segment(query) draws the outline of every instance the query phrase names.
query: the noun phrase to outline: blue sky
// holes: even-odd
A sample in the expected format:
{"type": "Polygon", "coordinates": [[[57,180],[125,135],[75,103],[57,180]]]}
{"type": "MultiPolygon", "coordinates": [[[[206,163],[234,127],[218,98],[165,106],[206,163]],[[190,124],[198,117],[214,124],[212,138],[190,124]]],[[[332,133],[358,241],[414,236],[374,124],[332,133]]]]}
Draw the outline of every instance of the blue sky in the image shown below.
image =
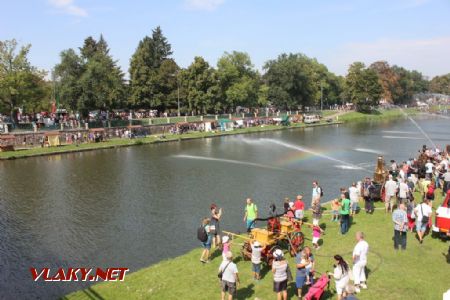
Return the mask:
{"type": "Polygon", "coordinates": [[[128,70],[129,60],[140,40],[159,24],[171,44],[174,52],[173,56],[180,66],[187,67],[195,56],[202,56],[214,66],[223,52],[237,50],[249,53],[255,66],[260,70],[266,60],[275,58],[282,52],[300,52],[317,59],[337,74],[344,75],[350,63],[357,60],[369,63],[378,60],[386,60],[390,63],[421,71],[426,77],[450,73],[450,0],[354,0],[350,1],[338,0],[171,0],[164,1],[135,0],[17,0],[13,1],[2,1],[0,13],[0,40],[15,38],[21,43],[32,43],[30,61],[39,68],[50,70],[59,60],[59,54],[63,49],[80,47],[87,36],[98,37],[102,32],[111,48],[111,53],[124,71],[128,70]]]}

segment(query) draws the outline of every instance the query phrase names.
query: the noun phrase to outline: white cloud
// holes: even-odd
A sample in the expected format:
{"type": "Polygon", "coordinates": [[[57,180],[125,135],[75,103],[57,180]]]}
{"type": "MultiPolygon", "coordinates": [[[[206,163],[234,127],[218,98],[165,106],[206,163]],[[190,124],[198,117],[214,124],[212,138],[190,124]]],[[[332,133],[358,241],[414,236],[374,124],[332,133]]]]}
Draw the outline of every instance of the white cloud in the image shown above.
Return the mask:
{"type": "Polygon", "coordinates": [[[75,16],[80,17],[86,17],[88,14],[86,10],[76,5],[75,6],[74,0],[49,0],[49,3],[56,8],[62,12],[75,16]]]}
{"type": "Polygon", "coordinates": [[[448,58],[448,49],[450,49],[450,37],[439,37],[428,39],[411,39],[407,40],[393,39],[382,39],[371,42],[359,43],[349,43],[341,47],[329,55],[330,61],[325,63],[334,71],[342,75],[346,74],[349,65],[356,61],[362,61],[368,65],[379,60],[385,60],[391,65],[395,64],[410,69],[414,69],[419,71],[428,76],[432,76],[445,74],[450,71],[450,61],[448,58]]]}
{"type": "Polygon", "coordinates": [[[185,5],[187,9],[194,10],[201,10],[212,11],[216,9],[221,5],[223,4],[225,0],[185,0],[185,5]]]}

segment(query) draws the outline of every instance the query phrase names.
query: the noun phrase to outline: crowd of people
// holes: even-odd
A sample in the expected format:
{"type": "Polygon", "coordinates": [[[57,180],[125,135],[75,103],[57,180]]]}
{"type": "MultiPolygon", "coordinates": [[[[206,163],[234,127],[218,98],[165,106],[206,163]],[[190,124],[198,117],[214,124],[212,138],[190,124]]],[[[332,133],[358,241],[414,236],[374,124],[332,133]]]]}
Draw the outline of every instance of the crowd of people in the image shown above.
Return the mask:
{"type": "MultiPolygon", "coordinates": [[[[417,160],[411,159],[400,164],[392,161],[385,182],[381,183],[382,192],[376,187],[377,183],[367,176],[363,181],[352,183],[348,188],[344,187],[340,189],[340,197],[331,200],[331,222],[340,222],[340,232],[343,236],[348,232],[352,219],[363,209],[359,206],[360,200],[364,199],[364,210],[367,215],[375,212],[374,201],[380,198],[384,203],[385,214],[391,214],[394,232],[394,250],[406,250],[407,233],[416,230],[418,242],[422,244],[425,235],[431,228],[432,202],[435,198],[436,188],[440,187],[445,197],[450,198],[450,171],[448,154],[438,149],[429,149],[424,147],[420,154],[422,160],[426,157],[426,163],[421,166],[417,160]],[[421,176],[421,170],[424,166],[425,172],[421,176]]],[[[315,258],[312,250],[308,245],[297,250],[294,265],[290,266],[281,249],[274,250],[271,268],[273,276],[273,289],[278,299],[287,299],[288,282],[294,281],[297,288],[297,297],[302,300],[311,291],[315,281],[315,258]],[[294,277],[290,267],[296,270],[294,277]]],[[[204,249],[200,258],[201,263],[209,263],[211,246],[221,249],[223,261],[218,269],[222,292],[222,299],[232,299],[236,294],[240,279],[237,266],[233,261],[232,242],[230,235],[221,235],[219,224],[223,211],[214,204],[210,206],[211,216],[203,219],[204,239],[202,245],[204,249]]],[[[333,271],[326,274],[335,280],[337,299],[357,299],[356,294],[367,288],[366,266],[368,261],[369,245],[363,232],[359,231],[355,234],[356,242],[352,254],[351,266],[340,254],[334,255],[333,271]]],[[[325,231],[319,224],[322,217],[322,204],[323,190],[317,181],[313,181],[312,188],[310,209],[312,217],[312,224],[305,222],[305,205],[302,195],[298,195],[293,202],[285,198],[283,204],[283,214],[277,214],[275,203],[270,205],[268,227],[270,231],[271,220],[281,215],[285,218],[311,228],[313,250],[318,251],[323,243],[321,238],[325,231]]],[[[258,282],[261,278],[262,253],[264,246],[256,240],[251,240],[251,258],[253,279],[258,282]]],[[[258,208],[252,199],[248,198],[245,206],[243,220],[249,234],[258,220],[258,208]]]]}

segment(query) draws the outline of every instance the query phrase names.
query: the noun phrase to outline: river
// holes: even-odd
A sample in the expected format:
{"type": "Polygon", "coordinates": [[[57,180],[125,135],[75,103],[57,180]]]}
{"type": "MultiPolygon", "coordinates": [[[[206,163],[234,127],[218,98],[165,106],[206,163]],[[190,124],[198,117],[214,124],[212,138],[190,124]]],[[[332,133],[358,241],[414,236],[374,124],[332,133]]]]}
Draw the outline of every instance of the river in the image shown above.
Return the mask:
{"type": "MultiPolygon", "coordinates": [[[[90,267],[128,267],[132,272],[164,259],[180,255],[198,246],[196,231],[202,217],[209,215],[209,206],[213,201],[223,208],[222,230],[245,231],[242,220],[245,198],[251,196],[258,205],[261,217],[265,215],[271,202],[281,208],[284,197],[293,198],[301,192],[309,205],[311,194],[311,182],[318,179],[324,191],[324,202],[337,196],[339,188],[372,173],[378,153],[385,155],[386,161],[393,159],[399,161],[416,155],[417,150],[428,141],[408,119],[289,130],[167,143],[6,161],[0,163],[0,299],[55,299],[75,290],[86,287],[88,283],[69,283],[33,282],[29,268],[90,267]]],[[[417,122],[437,145],[450,144],[450,122],[443,118],[415,118],[417,122]]]]}

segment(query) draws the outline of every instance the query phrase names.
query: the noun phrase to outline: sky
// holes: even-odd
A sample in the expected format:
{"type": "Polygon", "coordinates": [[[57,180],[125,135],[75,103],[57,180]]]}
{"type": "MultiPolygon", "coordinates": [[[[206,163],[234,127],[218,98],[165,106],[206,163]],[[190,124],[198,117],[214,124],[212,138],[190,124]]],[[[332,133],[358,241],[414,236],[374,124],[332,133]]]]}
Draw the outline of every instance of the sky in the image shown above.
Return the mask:
{"type": "Polygon", "coordinates": [[[161,26],[163,33],[171,44],[175,61],[182,67],[187,67],[196,56],[203,56],[213,67],[224,52],[243,51],[248,53],[257,69],[262,70],[265,62],[283,53],[303,53],[326,65],[330,71],[340,75],[345,75],[350,64],[355,61],[361,61],[368,65],[377,60],[386,60],[392,65],[396,64],[406,68],[418,70],[428,77],[450,73],[450,0],[241,0],[169,0],[163,1],[141,0],[0,0],[0,40],[17,39],[20,44],[31,44],[30,59],[31,63],[41,69],[50,70],[59,62],[61,50],[81,47],[84,39],[89,36],[96,38],[103,34],[110,47],[110,53],[124,72],[128,71],[130,59],[140,41],[156,27],[161,26]]]}

